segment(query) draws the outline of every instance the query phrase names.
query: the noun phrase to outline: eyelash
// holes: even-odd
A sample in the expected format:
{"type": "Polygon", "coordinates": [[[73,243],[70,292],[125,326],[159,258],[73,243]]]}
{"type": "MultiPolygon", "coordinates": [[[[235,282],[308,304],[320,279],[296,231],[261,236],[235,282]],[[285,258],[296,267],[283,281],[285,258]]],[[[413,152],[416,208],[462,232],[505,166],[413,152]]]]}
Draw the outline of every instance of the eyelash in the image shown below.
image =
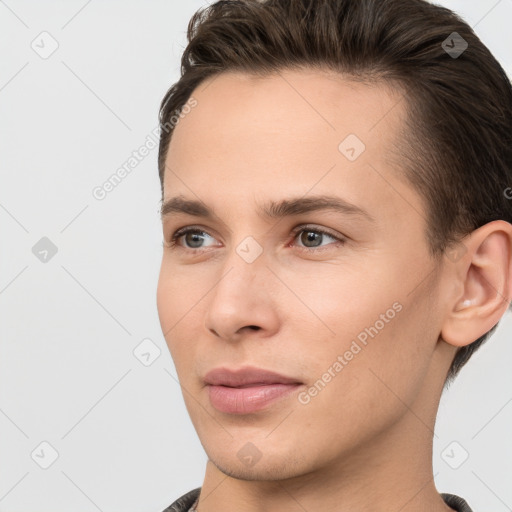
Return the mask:
{"type": "MultiPolygon", "coordinates": [[[[200,253],[208,250],[208,248],[199,248],[195,249],[182,246],[178,243],[179,239],[187,234],[192,233],[204,234],[211,236],[204,230],[194,227],[185,227],[179,229],[173,233],[168,244],[169,248],[178,248],[196,253],[200,253]]],[[[328,236],[334,239],[343,246],[346,241],[345,239],[325,230],[305,225],[307,226],[299,226],[292,231],[294,241],[301,232],[311,232],[328,236]]],[[[297,246],[300,250],[308,252],[321,252],[330,248],[329,247],[307,248],[309,247],[297,246]]]]}

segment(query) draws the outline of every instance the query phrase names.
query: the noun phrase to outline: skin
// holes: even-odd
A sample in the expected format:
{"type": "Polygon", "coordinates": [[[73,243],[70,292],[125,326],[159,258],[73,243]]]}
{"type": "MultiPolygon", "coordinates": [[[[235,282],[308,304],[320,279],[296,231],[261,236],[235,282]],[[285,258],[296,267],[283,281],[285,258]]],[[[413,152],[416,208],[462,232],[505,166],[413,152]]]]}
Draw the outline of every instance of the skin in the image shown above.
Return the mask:
{"type": "Polygon", "coordinates": [[[445,378],[457,348],[470,343],[489,330],[504,314],[510,293],[512,225],[498,220],[480,228],[464,239],[460,258],[431,259],[425,236],[425,210],[420,196],[401,178],[397,158],[391,153],[407,114],[400,93],[381,84],[367,85],[325,72],[302,69],[256,78],[242,73],[224,73],[201,84],[193,94],[198,103],[177,125],[167,154],[163,201],[178,195],[203,202],[217,213],[213,220],[179,213],[163,218],[164,249],[157,292],[158,316],[180,381],[187,410],[208,457],[198,510],[202,512],[226,511],[269,512],[330,511],[450,511],[436,489],[432,472],[432,442],[435,419],[445,378]],[[296,378],[304,385],[289,396],[254,414],[238,415],[222,413],[211,406],[202,376],[216,366],[236,368],[250,364],[296,378]],[[277,219],[259,217],[256,206],[267,201],[320,194],[336,195],[366,210],[376,222],[330,210],[277,219]],[[298,400],[298,394],[312,388],[364,329],[374,325],[396,302],[403,307],[306,405],[298,400]],[[355,134],[367,147],[355,161],[349,161],[337,148],[348,134],[355,134]],[[264,251],[250,264],[235,251],[248,235],[254,238],[264,251]],[[205,230],[204,238],[181,237],[175,247],[168,243],[174,231],[187,225],[205,230]],[[261,458],[251,466],[236,455],[249,442],[257,448],[261,458]],[[313,228],[330,230],[345,240],[343,244],[321,233],[315,242],[306,236],[313,228]],[[293,234],[293,228],[307,224],[303,231],[293,234]]]}

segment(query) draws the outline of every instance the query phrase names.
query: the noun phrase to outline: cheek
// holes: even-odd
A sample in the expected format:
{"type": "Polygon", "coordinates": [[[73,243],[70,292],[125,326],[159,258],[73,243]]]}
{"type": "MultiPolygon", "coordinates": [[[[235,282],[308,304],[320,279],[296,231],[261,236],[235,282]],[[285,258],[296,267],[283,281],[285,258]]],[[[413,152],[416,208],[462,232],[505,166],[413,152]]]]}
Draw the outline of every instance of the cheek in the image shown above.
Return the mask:
{"type": "Polygon", "coordinates": [[[286,309],[287,315],[294,315],[293,324],[298,320],[298,325],[307,323],[318,328],[318,336],[337,337],[344,339],[356,336],[379,320],[379,316],[389,310],[387,317],[392,320],[397,312],[392,306],[402,296],[396,282],[389,282],[389,273],[381,272],[374,266],[360,266],[346,261],[334,264],[308,262],[297,265],[283,273],[283,279],[291,291],[285,291],[283,297],[287,299],[286,309]]]}
{"type": "Polygon", "coordinates": [[[313,385],[319,379],[318,393],[314,399],[320,408],[342,401],[347,408],[340,409],[340,419],[348,409],[360,416],[362,410],[373,416],[372,410],[391,415],[404,408],[397,396],[406,403],[412,403],[427,369],[435,337],[426,319],[429,307],[425,297],[414,294],[408,295],[409,291],[406,280],[394,279],[389,271],[379,274],[375,268],[373,273],[348,273],[339,268],[329,278],[293,281],[294,291],[315,315],[306,314],[303,304],[297,304],[290,313],[295,318],[289,318],[292,324],[303,330],[306,322],[310,328],[318,326],[314,349],[314,358],[306,355],[312,349],[304,346],[304,357],[311,361],[309,376],[313,385]]]}
{"type": "Polygon", "coordinates": [[[348,348],[347,355],[358,351],[346,365],[343,370],[346,379],[349,383],[353,381],[357,382],[349,396],[345,392],[347,406],[366,417],[368,422],[389,424],[405,413],[414,403],[420,391],[425,375],[428,370],[434,336],[428,332],[424,315],[428,313],[412,303],[402,299],[400,311],[394,311],[393,319],[385,300],[380,308],[374,309],[374,314],[366,318],[364,327],[354,326],[358,334],[342,340],[343,348],[348,348]],[[388,322],[381,320],[388,315],[388,322]],[[364,343],[359,340],[364,339],[364,343]]]}
{"type": "Polygon", "coordinates": [[[204,294],[204,286],[201,285],[202,280],[200,275],[196,272],[189,272],[170,262],[168,257],[164,253],[157,285],[157,309],[164,336],[170,329],[175,330],[173,326],[179,327],[182,322],[186,322],[194,312],[194,308],[200,303],[201,298],[204,294]]]}
{"type": "MultiPolygon", "coordinates": [[[[314,362],[309,373],[309,398],[303,395],[294,420],[300,430],[305,424],[312,434],[311,443],[318,444],[318,440],[312,433],[323,432],[332,442],[325,446],[326,456],[332,451],[342,451],[343,446],[357,446],[393,425],[412,407],[421,387],[423,377],[428,365],[428,360],[418,348],[419,340],[414,337],[415,330],[410,328],[405,308],[373,338],[369,334],[366,346],[354,337],[341,335],[324,346],[324,350],[309,359],[314,362]]],[[[309,439],[309,433],[303,436],[309,439]]]]}
{"type": "Polygon", "coordinates": [[[162,331],[165,338],[167,332],[172,324],[172,319],[175,303],[176,296],[174,292],[174,285],[162,261],[162,264],[157,285],[157,309],[162,331]]]}
{"type": "Polygon", "coordinates": [[[180,378],[187,380],[188,376],[187,370],[193,367],[197,362],[194,355],[194,341],[198,339],[198,331],[204,324],[204,298],[205,292],[203,280],[194,272],[183,271],[176,266],[167,262],[164,255],[157,285],[157,308],[162,332],[180,378]]]}
{"type": "Polygon", "coordinates": [[[178,334],[182,324],[187,321],[186,311],[184,307],[186,301],[180,291],[179,281],[163,264],[162,266],[158,282],[157,291],[157,308],[161,329],[172,358],[176,366],[177,362],[181,364],[183,355],[179,353],[179,345],[174,340],[180,339],[178,334]]]}

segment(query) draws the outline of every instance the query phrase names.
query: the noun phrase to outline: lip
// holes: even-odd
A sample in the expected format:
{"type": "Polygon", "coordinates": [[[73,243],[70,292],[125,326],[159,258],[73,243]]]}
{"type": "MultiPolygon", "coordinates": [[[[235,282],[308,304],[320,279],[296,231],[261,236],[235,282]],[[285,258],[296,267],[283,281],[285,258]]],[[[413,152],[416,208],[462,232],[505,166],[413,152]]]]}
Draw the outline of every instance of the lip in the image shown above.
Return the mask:
{"type": "Polygon", "coordinates": [[[225,368],[217,368],[207,373],[204,378],[205,384],[207,385],[210,402],[214,408],[221,412],[231,414],[246,414],[253,413],[266,408],[280,399],[283,399],[303,384],[296,379],[284,376],[275,372],[253,367],[246,367],[236,370],[232,370],[225,368]]]}
{"type": "Polygon", "coordinates": [[[224,367],[215,368],[207,373],[204,377],[204,382],[208,385],[216,385],[232,387],[244,387],[253,386],[257,384],[269,385],[270,384],[303,384],[297,379],[285,376],[272,371],[250,366],[232,370],[224,367]]]}

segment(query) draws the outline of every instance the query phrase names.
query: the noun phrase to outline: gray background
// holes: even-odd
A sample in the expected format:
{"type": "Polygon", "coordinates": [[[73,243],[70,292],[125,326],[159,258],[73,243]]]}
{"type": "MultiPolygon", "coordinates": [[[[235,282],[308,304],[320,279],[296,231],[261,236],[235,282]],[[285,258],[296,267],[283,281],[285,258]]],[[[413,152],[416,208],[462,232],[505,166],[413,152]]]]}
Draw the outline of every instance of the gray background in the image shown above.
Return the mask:
{"type": "MultiPolygon", "coordinates": [[[[156,290],[162,239],[158,213],[160,195],[155,147],[103,201],[92,196],[93,188],[100,186],[144,144],[157,125],[158,104],[166,90],[179,76],[179,59],[186,43],[185,32],[190,17],[205,1],[48,1],[0,0],[0,228],[2,247],[0,266],[0,512],[160,511],[182,494],[202,483],[206,457],[186,412],[173,365],[160,329],[156,307],[156,290]],[[44,54],[59,44],[52,56],[44,54]]],[[[508,312],[494,336],[475,356],[442,399],[434,442],[434,473],[438,491],[461,494],[476,511],[512,511],[512,450],[511,321],[508,312]]],[[[440,3],[459,12],[471,25],[512,75],[512,1],[445,1],[440,3]]]]}

